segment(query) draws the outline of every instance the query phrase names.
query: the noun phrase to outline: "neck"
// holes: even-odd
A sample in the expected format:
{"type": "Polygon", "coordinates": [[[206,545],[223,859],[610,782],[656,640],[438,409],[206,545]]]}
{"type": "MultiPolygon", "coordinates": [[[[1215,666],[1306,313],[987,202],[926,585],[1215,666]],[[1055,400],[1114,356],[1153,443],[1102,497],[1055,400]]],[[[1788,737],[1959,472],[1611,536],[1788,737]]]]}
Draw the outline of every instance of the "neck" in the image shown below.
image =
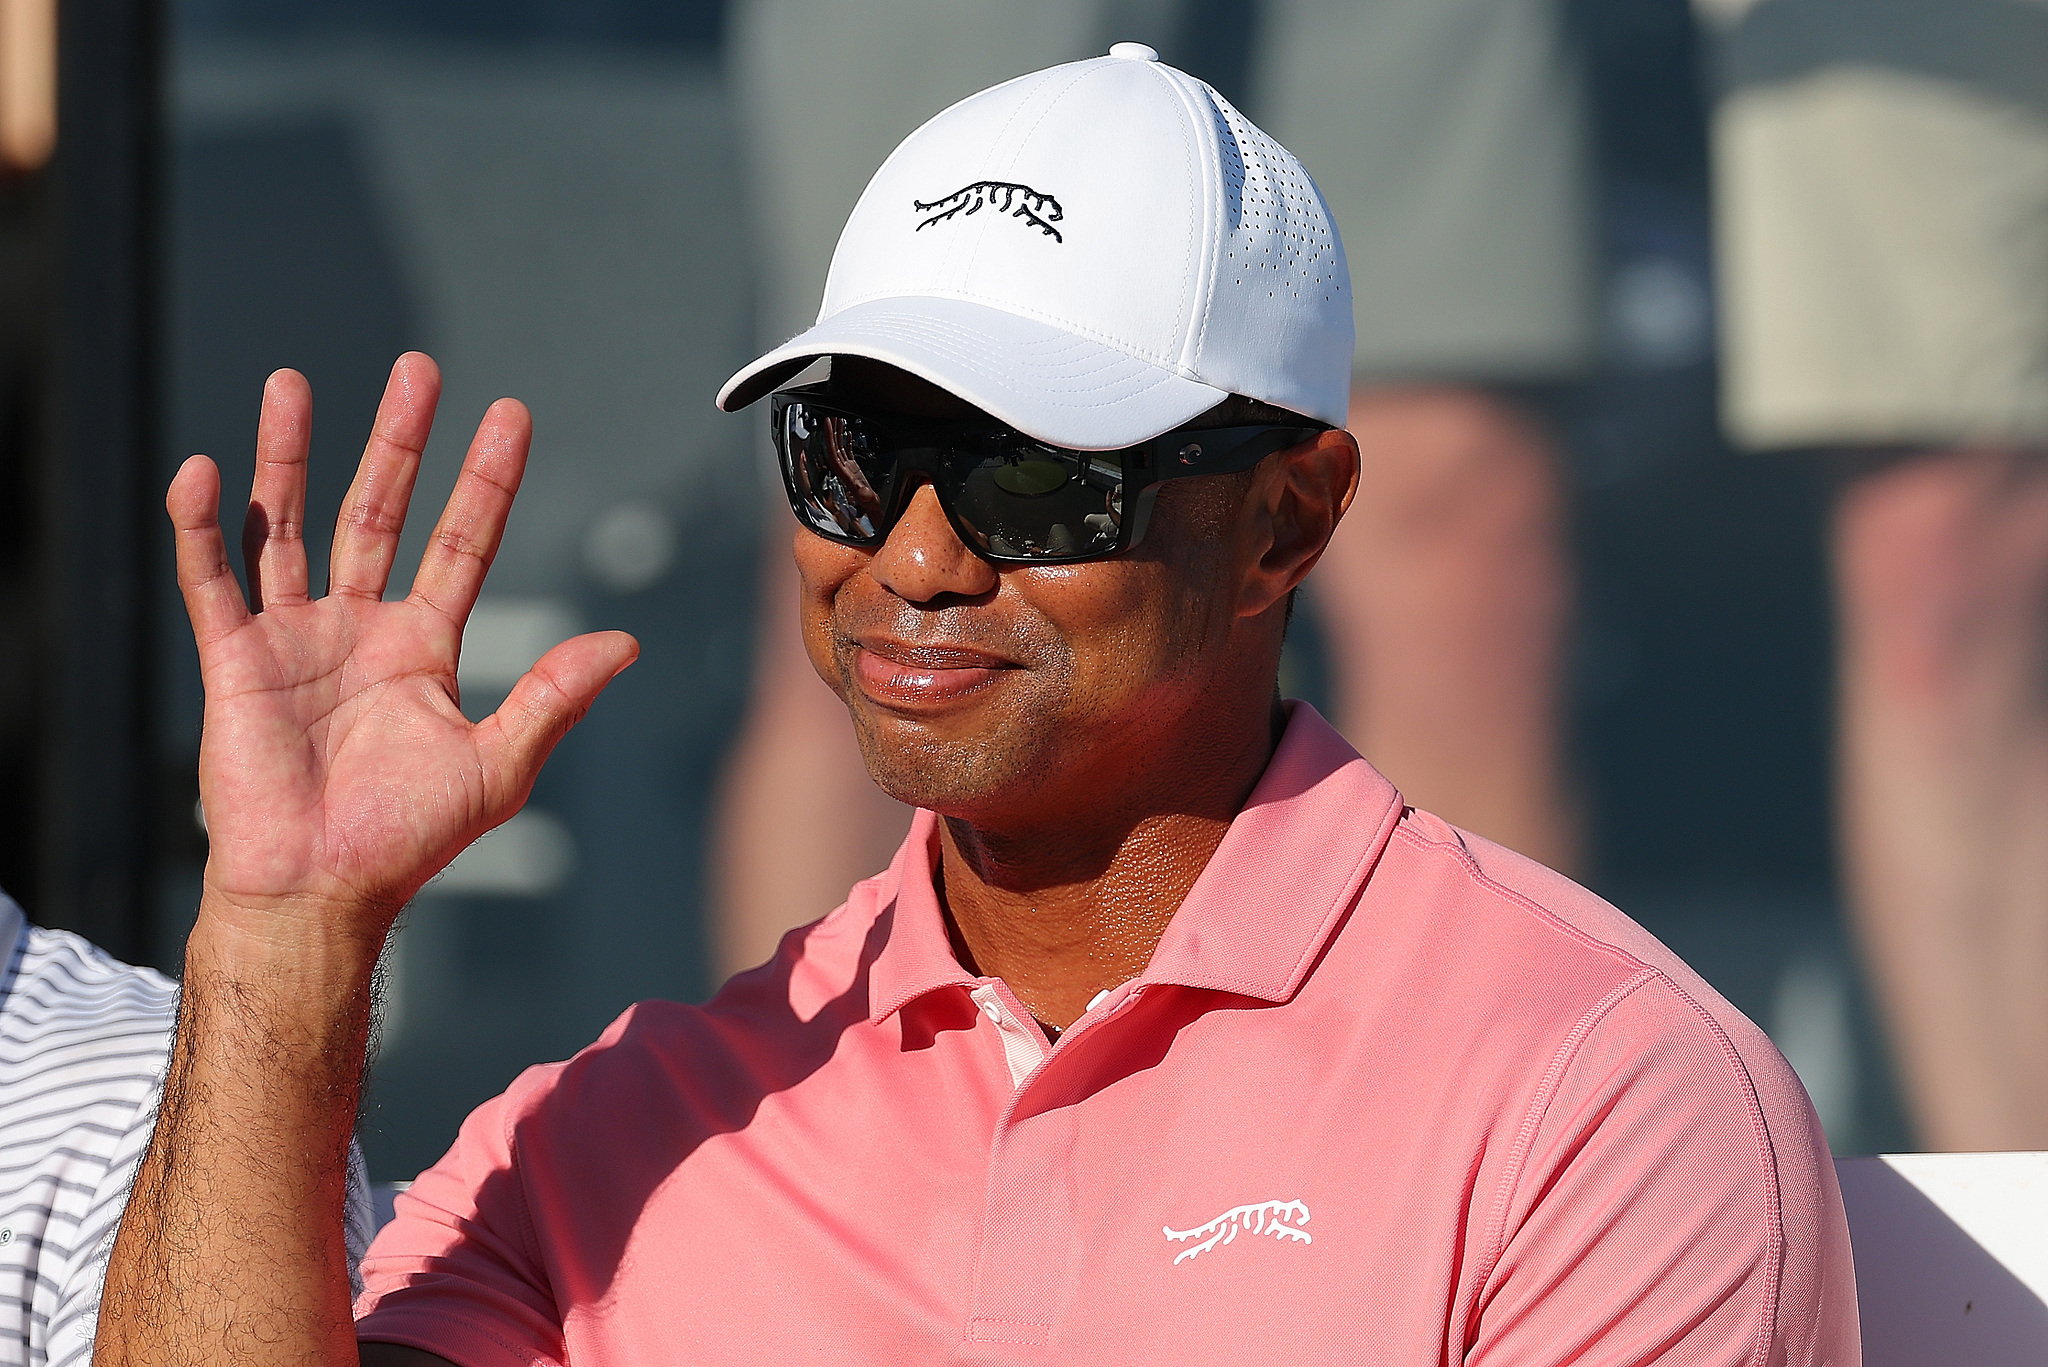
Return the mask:
{"type": "Polygon", "coordinates": [[[1276,704],[1269,717],[1240,733],[1240,743],[1220,745],[1212,733],[1186,754],[1161,758],[1133,785],[1075,784],[1076,789],[1121,786],[1120,794],[1070,792],[1077,801],[1045,804],[1058,810],[1041,822],[986,825],[965,817],[944,819],[938,889],[956,955],[972,973],[1002,978],[1023,1005],[1043,1024],[1064,1031],[1098,993],[1142,973],[1175,912],[1212,856],[1269,762],[1285,719],[1276,704]]]}

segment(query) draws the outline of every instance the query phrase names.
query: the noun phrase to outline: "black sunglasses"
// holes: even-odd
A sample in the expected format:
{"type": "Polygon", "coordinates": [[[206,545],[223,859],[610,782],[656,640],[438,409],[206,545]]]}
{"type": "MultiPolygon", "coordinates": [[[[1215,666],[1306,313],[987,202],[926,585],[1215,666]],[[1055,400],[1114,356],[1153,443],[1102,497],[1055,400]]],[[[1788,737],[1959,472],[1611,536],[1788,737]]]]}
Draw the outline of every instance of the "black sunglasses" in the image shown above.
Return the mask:
{"type": "Polygon", "coordinates": [[[1129,549],[1142,539],[1161,482],[1175,478],[1242,471],[1329,428],[1303,417],[1298,426],[1256,425],[1176,429],[1134,446],[1108,451],[1082,451],[1048,445],[991,419],[937,420],[870,412],[829,397],[822,383],[778,392],[771,397],[772,433],[790,506],[805,527],[840,544],[871,549],[883,544],[916,489],[910,471],[926,474],[954,531],[975,555],[996,565],[1067,564],[1105,558],[1129,549]]]}

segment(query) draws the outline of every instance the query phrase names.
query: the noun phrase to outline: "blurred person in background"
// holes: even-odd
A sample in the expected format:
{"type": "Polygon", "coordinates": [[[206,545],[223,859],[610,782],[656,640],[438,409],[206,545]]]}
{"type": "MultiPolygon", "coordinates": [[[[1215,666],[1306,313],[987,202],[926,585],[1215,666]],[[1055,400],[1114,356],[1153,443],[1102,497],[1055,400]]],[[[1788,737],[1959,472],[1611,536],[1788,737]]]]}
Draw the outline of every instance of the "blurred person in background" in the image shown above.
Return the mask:
{"type": "Polygon", "coordinates": [[[152,1128],[156,1092],[175,1025],[176,985],[152,970],[123,965],[76,935],[33,926],[12,900],[0,894],[0,949],[8,955],[0,972],[0,1346],[0,1361],[58,1366],[89,1361],[105,1252],[152,1128]]]}
{"type": "MultiPolygon", "coordinates": [[[[154,970],[123,964],[75,934],[34,926],[14,901],[0,892],[0,1082],[0,1362],[35,1367],[69,1367],[90,1362],[100,1292],[112,1237],[154,1125],[158,1091],[173,1039],[178,988],[154,970]]],[[[360,1154],[352,1150],[347,1240],[353,1269],[368,1242],[371,1219],[360,1154]]]]}
{"type": "Polygon", "coordinates": [[[1821,452],[1838,483],[1831,533],[1838,639],[1837,825],[1842,878],[1924,1146],[1941,1150],[2048,1149],[2048,5],[1987,0],[1846,4],[1836,0],[1697,0],[1720,35],[1713,141],[1726,426],[1749,450],[1821,452]]]}
{"type": "MultiPolygon", "coordinates": [[[[1596,338],[1588,134],[1578,71],[1563,41],[1556,0],[1271,0],[1249,9],[1184,0],[1057,0],[1025,7],[980,0],[895,0],[849,8],[816,0],[747,0],[735,8],[730,51],[758,223],[762,344],[775,344],[812,323],[834,240],[874,167],[906,130],[963,96],[1014,73],[1099,52],[1109,40],[1172,32],[1190,49],[1217,45],[1201,24],[1252,34],[1250,113],[1301,156],[1327,197],[1353,258],[1358,345],[1350,423],[1365,462],[1360,495],[1312,584],[1335,673],[1335,721],[1418,804],[1564,872],[1581,872],[1583,831],[1567,769],[1564,674],[1573,585],[1557,447],[1529,398],[1589,365],[1596,338]]],[[[798,590],[786,539],[770,535],[763,572],[754,699],[725,774],[715,852],[714,931],[721,975],[761,962],[783,932],[837,903],[849,882],[885,865],[910,816],[869,781],[840,703],[807,666],[793,628],[798,590]],[[799,850],[785,842],[791,826],[811,833],[799,850]]]]}
{"type": "Polygon", "coordinates": [[[1416,804],[1566,873],[1583,872],[1581,816],[1567,772],[1565,653],[1573,589],[1559,451],[1532,399],[1591,365],[1597,338],[1589,134],[1579,72],[1563,41],[1559,5],[1546,0],[1266,0],[1254,87],[1259,115],[1318,178],[1352,254],[1357,345],[1349,425],[1363,452],[1362,488],[1313,584],[1335,671],[1337,722],[1353,744],[1373,755],[1416,804]]]}

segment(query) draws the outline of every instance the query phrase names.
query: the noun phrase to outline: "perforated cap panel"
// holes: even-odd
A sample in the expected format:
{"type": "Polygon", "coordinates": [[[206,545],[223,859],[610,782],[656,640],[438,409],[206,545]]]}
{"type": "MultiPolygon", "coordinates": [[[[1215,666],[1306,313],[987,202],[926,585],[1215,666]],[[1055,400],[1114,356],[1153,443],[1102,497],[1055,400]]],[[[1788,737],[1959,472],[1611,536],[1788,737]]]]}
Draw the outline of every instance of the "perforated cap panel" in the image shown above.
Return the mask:
{"type": "Polygon", "coordinates": [[[1346,288],[1346,272],[1321,198],[1300,162],[1244,116],[1222,96],[1209,90],[1219,120],[1218,135],[1228,227],[1223,253],[1221,287],[1261,290],[1276,298],[1284,294],[1336,304],[1346,288]]]}
{"type": "Polygon", "coordinates": [[[1182,75],[1185,89],[1207,108],[1215,141],[1221,225],[1204,321],[1192,340],[1191,369],[1214,385],[1333,423],[1344,422],[1353,339],[1349,278],[1342,242],[1321,195],[1300,161],[1205,83],[1182,75]]]}

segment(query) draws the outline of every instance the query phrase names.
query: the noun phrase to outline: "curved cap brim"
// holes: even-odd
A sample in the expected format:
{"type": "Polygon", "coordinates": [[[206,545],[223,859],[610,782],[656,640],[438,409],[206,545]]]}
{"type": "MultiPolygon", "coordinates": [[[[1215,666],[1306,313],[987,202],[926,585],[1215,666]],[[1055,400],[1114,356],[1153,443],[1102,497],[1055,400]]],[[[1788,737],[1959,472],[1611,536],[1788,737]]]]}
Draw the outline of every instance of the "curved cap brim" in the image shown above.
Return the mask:
{"type": "Polygon", "coordinates": [[[1107,450],[1136,444],[1185,423],[1228,397],[1227,392],[1042,322],[966,300],[918,297],[874,300],[850,306],[752,362],[728,380],[716,400],[721,410],[737,411],[772,391],[816,359],[836,355],[857,356],[888,363],[938,386],[1026,434],[1051,444],[1085,450],[1107,450]]]}

